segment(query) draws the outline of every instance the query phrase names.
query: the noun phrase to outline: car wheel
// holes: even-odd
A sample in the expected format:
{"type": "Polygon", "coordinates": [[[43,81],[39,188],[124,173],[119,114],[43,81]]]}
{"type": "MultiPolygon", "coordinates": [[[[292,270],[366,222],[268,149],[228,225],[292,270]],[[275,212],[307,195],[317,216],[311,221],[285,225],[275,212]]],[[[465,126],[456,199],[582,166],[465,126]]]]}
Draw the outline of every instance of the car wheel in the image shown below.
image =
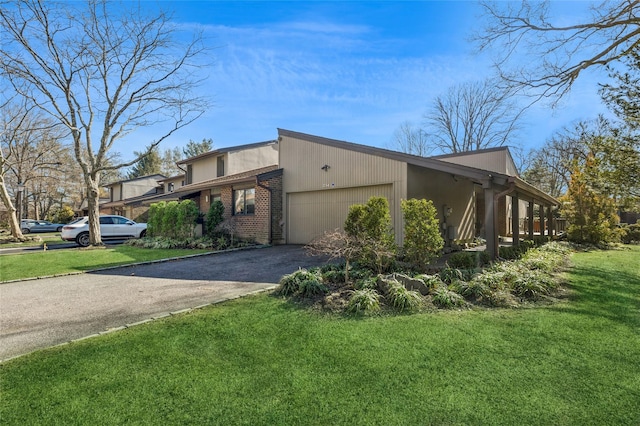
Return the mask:
{"type": "Polygon", "coordinates": [[[20,231],[24,234],[28,234],[30,233],[30,229],[26,228],[24,228],[20,231]]]}
{"type": "Polygon", "coordinates": [[[58,227],[56,230],[56,232],[61,232],[62,231],[62,227],[58,227]]]}
{"type": "Polygon", "coordinates": [[[140,234],[140,238],[144,238],[146,235],[146,230],[143,230],[140,234]]]}
{"type": "Polygon", "coordinates": [[[86,247],[90,245],[90,241],[89,234],[88,232],[83,232],[79,234],[78,234],[75,239],[77,244],[83,247],[86,247]]]}

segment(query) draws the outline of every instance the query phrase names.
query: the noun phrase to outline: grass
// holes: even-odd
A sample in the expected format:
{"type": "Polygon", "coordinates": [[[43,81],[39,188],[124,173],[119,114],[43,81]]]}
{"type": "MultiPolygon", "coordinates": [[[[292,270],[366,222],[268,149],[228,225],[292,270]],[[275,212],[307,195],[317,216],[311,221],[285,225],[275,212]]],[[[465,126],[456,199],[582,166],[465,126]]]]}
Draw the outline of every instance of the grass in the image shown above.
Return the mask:
{"type": "Polygon", "coordinates": [[[42,251],[13,255],[0,255],[0,281],[5,281],[86,271],[101,268],[120,265],[202,253],[208,250],[174,249],[145,249],[133,247],[126,245],[120,245],[96,249],[70,249],[50,251],[42,251]]]}
{"type": "Polygon", "coordinates": [[[43,242],[47,243],[47,245],[64,244],[68,242],[62,240],[59,233],[36,233],[32,234],[25,234],[25,237],[29,240],[22,242],[8,242],[11,238],[9,234],[0,235],[0,249],[9,248],[32,247],[42,246],[43,242]],[[42,241],[31,240],[30,238],[34,238],[39,237],[42,241]]]}
{"type": "Polygon", "coordinates": [[[249,297],[63,347],[43,351],[1,364],[0,417],[5,425],[42,424],[246,424],[257,425],[318,424],[380,425],[433,424],[621,425],[640,424],[640,273],[637,268],[640,246],[630,250],[580,253],[574,255],[574,267],[566,274],[572,296],[556,304],[527,309],[457,310],[424,314],[357,318],[329,316],[297,308],[282,299],[267,295],[249,297]]]}

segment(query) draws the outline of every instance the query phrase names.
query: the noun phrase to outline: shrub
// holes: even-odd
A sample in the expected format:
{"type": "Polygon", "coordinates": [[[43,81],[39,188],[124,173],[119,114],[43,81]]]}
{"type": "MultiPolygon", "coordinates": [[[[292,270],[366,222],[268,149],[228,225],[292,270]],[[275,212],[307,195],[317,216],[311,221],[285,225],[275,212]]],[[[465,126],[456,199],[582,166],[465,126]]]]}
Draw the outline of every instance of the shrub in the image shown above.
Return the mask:
{"type": "Polygon", "coordinates": [[[439,307],[444,308],[450,309],[456,307],[463,306],[465,303],[464,298],[459,294],[451,290],[445,286],[441,286],[435,289],[432,300],[434,304],[439,307]]]}
{"type": "Polygon", "coordinates": [[[464,278],[461,270],[455,268],[447,267],[440,271],[439,276],[441,280],[445,283],[450,284],[457,280],[461,280],[464,278]]]}
{"type": "Polygon", "coordinates": [[[357,314],[370,313],[376,312],[380,310],[380,296],[374,289],[366,288],[359,290],[355,290],[352,294],[346,309],[349,312],[357,314]]]}
{"type": "Polygon", "coordinates": [[[422,280],[425,284],[425,286],[429,289],[430,293],[436,288],[440,286],[445,285],[438,275],[433,275],[421,274],[414,277],[415,278],[422,280]]]}
{"type": "Polygon", "coordinates": [[[420,270],[423,270],[435,256],[439,253],[443,246],[444,242],[440,234],[439,223],[437,216],[437,212],[431,200],[424,200],[411,199],[402,201],[401,206],[404,218],[404,232],[403,253],[406,260],[420,270]]]}
{"type": "Polygon", "coordinates": [[[312,274],[304,280],[300,282],[299,287],[299,294],[303,297],[311,297],[324,294],[329,290],[321,281],[321,277],[316,274],[312,274]]]}
{"type": "Polygon", "coordinates": [[[452,253],[447,261],[448,265],[453,268],[464,269],[471,269],[476,267],[477,263],[475,254],[470,252],[466,252],[458,252],[452,253]]]}
{"type": "Polygon", "coordinates": [[[396,253],[394,237],[391,231],[391,218],[388,201],[383,197],[371,197],[365,205],[357,204],[351,205],[344,226],[345,233],[356,242],[357,249],[354,254],[354,259],[367,267],[380,273],[391,265],[396,253]]]}
{"type": "Polygon", "coordinates": [[[392,307],[401,312],[406,311],[410,312],[418,310],[422,304],[422,296],[416,291],[409,290],[399,283],[397,283],[390,286],[389,290],[386,297],[392,307]]]}
{"type": "Polygon", "coordinates": [[[303,296],[308,295],[312,295],[318,290],[321,278],[317,271],[309,271],[303,268],[302,268],[297,271],[286,275],[281,278],[278,289],[276,290],[279,295],[288,296],[299,293],[303,293],[303,296]]]}
{"type": "Polygon", "coordinates": [[[532,271],[528,271],[518,277],[512,284],[513,292],[517,296],[535,300],[541,296],[548,294],[553,285],[550,277],[545,275],[544,273],[532,271]]]}
{"type": "Polygon", "coordinates": [[[206,234],[213,238],[215,236],[216,228],[223,222],[224,218],[224,206],[220,200],[215,200],[211,205],[208,211],[206,216],[205,221],[206,234]]]}
{"type": "Polygon", "coordinates": [[[622,230],[621,235],[621,241],[625,244],[630,244],[634,243],[636,244],[640,243],[640,223],[629,225],[623,225],[621,229],[622,230]]]}
{"type": "Polygon", "coordinates": [[[150,237],[157,237],[162,235],[162,227],[163,217],[165,210],[166,202],[162,201],[157,203],[151,203],[149,211],[149,217],[147,223],[147,235],[150,237]]]}
{"type": "Polygon", "coordinates": [[[362,278],[357,280],[354,285],[354,288],[359,289],[357,290],[364,289],[376,289],[378,286],[378,281],[377,277],[369,277],[365,278],[362,278]]]}
{"type": "Polygon", "coordinates": [[[161,236],[171,238],[178,238],[185,239],[193,236],[196,223],[199,213],[198,208],[193,200],[185,200],[181,202],[172,201],[168,203],[164,202],[154,203],[150,206],[147,224],[147,234],[152,237],[157,237],[161,236]]]}
{"type": "Polygon", "coordinates": [[[468,282],[466,281],[457,281],[455,284],[457,292],[467,298],[472,298],[478,300],[482,300],[486,299],[491,291],[489,287],[484,281],[480,280],[472,280],[468,282]]]}

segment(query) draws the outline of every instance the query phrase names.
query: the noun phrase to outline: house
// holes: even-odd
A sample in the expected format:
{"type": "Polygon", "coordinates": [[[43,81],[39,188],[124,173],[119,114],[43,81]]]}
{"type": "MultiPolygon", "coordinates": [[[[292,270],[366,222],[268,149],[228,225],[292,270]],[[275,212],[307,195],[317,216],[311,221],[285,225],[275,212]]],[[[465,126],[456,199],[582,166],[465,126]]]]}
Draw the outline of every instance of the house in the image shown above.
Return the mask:
{"type": "Polygon", "coordinates": [[[109,199],[107,202],[101,203],[99,208],[101,214],[115,214],[124,216],[137,221],[145,221],[148,207],[142,204],[145,199],[163,193],[163,187],[160,182],[167,178],[163,175],[156,174],[115,182],[108,185],[109,199]]]}
{"type": "MultiPolygon", "coordinates": [[[[507,148],[503,148],[455,156],[443,156],[439,158],[428,158],[280,129],[279,130],[279,166],[283,171],[283,218],[285,242],[291,244],[305,244],[328,230],[342,227],[350,205],[365,202],[372,196],[383,196],[389,201],[393,227],[397,244],[403,241],[403,222],[400,203],[403,199],[415,198],[432,200],[437,209],[443,235],[448,244],[455,240],[470,240],[477,236],[486,237],[488,250],[496,255],[501,231],[510,221],[513,234],[521,235],[520,204],[525,202],[531,219],[536,205],[541,218],[547,218],[547,234],[553,233],[553,210],[558,204],[557,200],[520,179],[507,148]],[[507,195],[512,206],[507,216],[507,195]]],[[[530,220],[525,231],[528,237],[533,238],[533,224],[530,220]]],[[[514,244],[519,244],[519,238],[513,238],[514,244]]]]}
{"type": "MultiPolygon", "coordinates": [[[[143,206],[161,200],[193,199],[202,213],[207,213],[213,201],[220,200],[225,207],[224,226],[238,237],[266,243],[306,244],[330,229],[342,228],[350,205],[366,203],[371,196],[383,196],[389,201],[393,230],[398,245],[403,241],[403,220],[400,200],[412,198],[432,200],[437,209],[443,237],[448,245],[481,237],[487,239],[487,249],[496,256],[500,236],[515,235],[533,239],[534,233],[552,235],[554,231],[553,209],[559,204],[557,200],[520,179],[509,150],[505,147],[434,157],[422,157],[278,128],[278,139],[269,141],[214,150],[179,162],[179,166],[186,171],[185,175],[159,180],[164,186],[160,195],[147,196],[142,202],[143,206]],[[537,215],[539,230],[534,228],[534,219],[537,215]]],[[[513,238],[513,245],[519,244],[519,238],[513,238]]]]}
{"type": "Polygon", "coordinates": [[[192,199],[198,206],[201,212],[206,214],[215,200],[222,201],[224,208],[224,226],[237,237],[263,243],[276,242],[285,242],[280,230],[281,214],[281,192],[282,172],[278,167],[278,141],[269,141],[218,149],[182,161],[177,164],[186,171],[183,186],[173,188],[172,192],[146,199],[143,203],[147,205],[157,201],[177,199],[192,199]]]}

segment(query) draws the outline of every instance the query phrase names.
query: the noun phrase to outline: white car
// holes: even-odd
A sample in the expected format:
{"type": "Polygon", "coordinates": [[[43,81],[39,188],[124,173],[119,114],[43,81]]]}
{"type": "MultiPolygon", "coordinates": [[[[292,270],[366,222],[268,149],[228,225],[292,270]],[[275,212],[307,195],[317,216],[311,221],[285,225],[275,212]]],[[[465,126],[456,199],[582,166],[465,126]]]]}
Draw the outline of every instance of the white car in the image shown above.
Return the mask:
{"type": "MultiPolygon", "coordinates": [[[[137,238],[141,238],[146,235],[147,223],[137,223],[124,217],[115,215],[104,215],[99,217],[101,234],[102,240],[107,240],[137,238]]],[[[86,247],[90,245],[88,217],[86,216],[75,220],[62,228],[61,239],[68,241],[75,241],[79,246],[86,247]]]]}

